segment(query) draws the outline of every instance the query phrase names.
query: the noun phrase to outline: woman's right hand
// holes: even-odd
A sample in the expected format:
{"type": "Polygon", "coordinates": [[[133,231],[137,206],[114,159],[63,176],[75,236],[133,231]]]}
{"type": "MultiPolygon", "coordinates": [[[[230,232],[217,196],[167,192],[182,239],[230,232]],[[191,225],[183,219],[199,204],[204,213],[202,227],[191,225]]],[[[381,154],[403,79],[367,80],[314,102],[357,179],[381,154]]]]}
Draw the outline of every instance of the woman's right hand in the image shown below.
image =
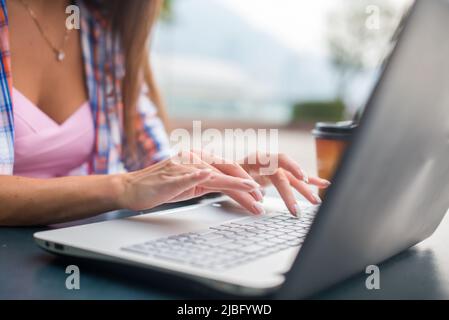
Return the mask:
{"type": "Polygon", "coordinates": [[[238,174],[234,175],[226,174],[202,160],[194,153],[182,153],[180,162],[180,156],[165,160],[141,170],[119,175],[120,179],[121,191],[118,200],[119,207],[138,211],[152,208],[164,203],[186,200],[204,195],[213,192],[221,192],[228,195],[255,214],[259,214],[263,211],[259,202],[261,198],[258,183],[248,176],[244,178],[238,174]]]}

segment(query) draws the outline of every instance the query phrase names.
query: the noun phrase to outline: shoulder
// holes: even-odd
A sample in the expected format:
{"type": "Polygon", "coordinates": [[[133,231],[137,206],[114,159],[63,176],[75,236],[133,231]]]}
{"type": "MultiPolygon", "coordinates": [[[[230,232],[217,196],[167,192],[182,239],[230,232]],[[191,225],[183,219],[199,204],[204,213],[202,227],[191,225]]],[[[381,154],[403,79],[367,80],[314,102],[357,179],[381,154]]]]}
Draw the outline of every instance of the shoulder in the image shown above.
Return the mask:
{"type": "Polygon", "coordinates": [[[106,7],[102,3],[102,1],[94,0],[79,0],[74,3],[79,7],[80,15],[81,25],[85,27],[89,27],[89,31],[95,31],[95,35],[104,35],[110,33],[112,29],[111,21],[108,17],[106,7]]]}
{"type": "Polygon", "coordinates": [[[123,52],[119,36],[118,31],[113,28],[112,24],[112,20],[107,12],[107,8],[102,1],[94,0],[79,0],[75,3],[80,7],[80,20],[82,40],[82,44],[85,55],[98,60],[97,62],[101,64],[106,63],[117,66],[123,63],[123,52]],[[95,57],[93,56],[93,52],[95,52],[95,57]]]}

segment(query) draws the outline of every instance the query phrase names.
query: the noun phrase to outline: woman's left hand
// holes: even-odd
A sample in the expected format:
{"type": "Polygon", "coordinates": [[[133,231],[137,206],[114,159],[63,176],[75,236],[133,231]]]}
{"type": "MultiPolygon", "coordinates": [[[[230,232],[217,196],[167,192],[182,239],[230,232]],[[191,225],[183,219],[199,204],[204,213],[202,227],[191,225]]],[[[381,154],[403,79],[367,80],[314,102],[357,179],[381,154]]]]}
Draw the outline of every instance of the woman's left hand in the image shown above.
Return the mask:
{"type": "Polygon", "coordinates": [[[290,212],[295,216],[299,214],[299,207],[293,192],[292,188],[295,189],[313,204],[317,205],[321,203],[320,197],[311,190],[310,185],[314,185],[320,189],[326,189],[331,183],[327,180],[312,176],[308,176],[307,174],[298,164],[285,154],[265,154],[257,153],[249,156],[240,162],[243,169],[249,173],[260,185],[265,186],[273,184],[278,191],[290,212]]]}

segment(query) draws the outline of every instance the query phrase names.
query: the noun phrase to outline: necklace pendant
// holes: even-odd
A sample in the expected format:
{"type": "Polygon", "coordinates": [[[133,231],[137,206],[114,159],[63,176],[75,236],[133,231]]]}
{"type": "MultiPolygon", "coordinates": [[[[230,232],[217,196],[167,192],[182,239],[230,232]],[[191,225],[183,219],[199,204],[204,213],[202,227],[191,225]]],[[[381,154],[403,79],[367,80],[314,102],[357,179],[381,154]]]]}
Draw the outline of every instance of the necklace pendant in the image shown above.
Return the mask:
{"type": "Polygon", "coordinates": [[[65,57],[65,53],[62,51],[58,51],[56,57],[59,62],[63,61],[65,57]]]}

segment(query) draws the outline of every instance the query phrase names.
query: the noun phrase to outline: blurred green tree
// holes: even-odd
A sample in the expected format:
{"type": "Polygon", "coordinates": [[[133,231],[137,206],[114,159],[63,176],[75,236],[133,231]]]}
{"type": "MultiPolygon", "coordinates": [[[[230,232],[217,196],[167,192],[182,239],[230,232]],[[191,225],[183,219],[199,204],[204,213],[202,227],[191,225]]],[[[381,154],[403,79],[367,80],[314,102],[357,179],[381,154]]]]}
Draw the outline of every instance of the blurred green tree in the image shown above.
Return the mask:
{"type": "Polygon", "coordinates": [[[173,9],[174,1],[176,0],[163,0],[162,7],[161,11],[160,16],[161,21],[169,23],[173,21],[173,9]]]}
{"type": "Polygon", "coordinates": [[[338,99],[334,101],[316,101],[302,102],[298,103],[293,106],[293,121],[297,123],[313,123],[321,121],[328,121],[332,122],[336,121],[340,121],[344,119],[345,111],[345,104],[340,100],[338,99]]]}
{"type": "Polygon", "coordinates": [[[327,40],[327,44],[332,63],[338,75],[338,80],[337,99],[344,99],[348,85],[353,77],[360,71],[377,66],[384,58],[388,54],[391,44],[390,40],[399,21],[399,9],[393,6],[389,0],[344,0],[339,3],[340,5],[330,12],[328,17],[327,40]]]}

